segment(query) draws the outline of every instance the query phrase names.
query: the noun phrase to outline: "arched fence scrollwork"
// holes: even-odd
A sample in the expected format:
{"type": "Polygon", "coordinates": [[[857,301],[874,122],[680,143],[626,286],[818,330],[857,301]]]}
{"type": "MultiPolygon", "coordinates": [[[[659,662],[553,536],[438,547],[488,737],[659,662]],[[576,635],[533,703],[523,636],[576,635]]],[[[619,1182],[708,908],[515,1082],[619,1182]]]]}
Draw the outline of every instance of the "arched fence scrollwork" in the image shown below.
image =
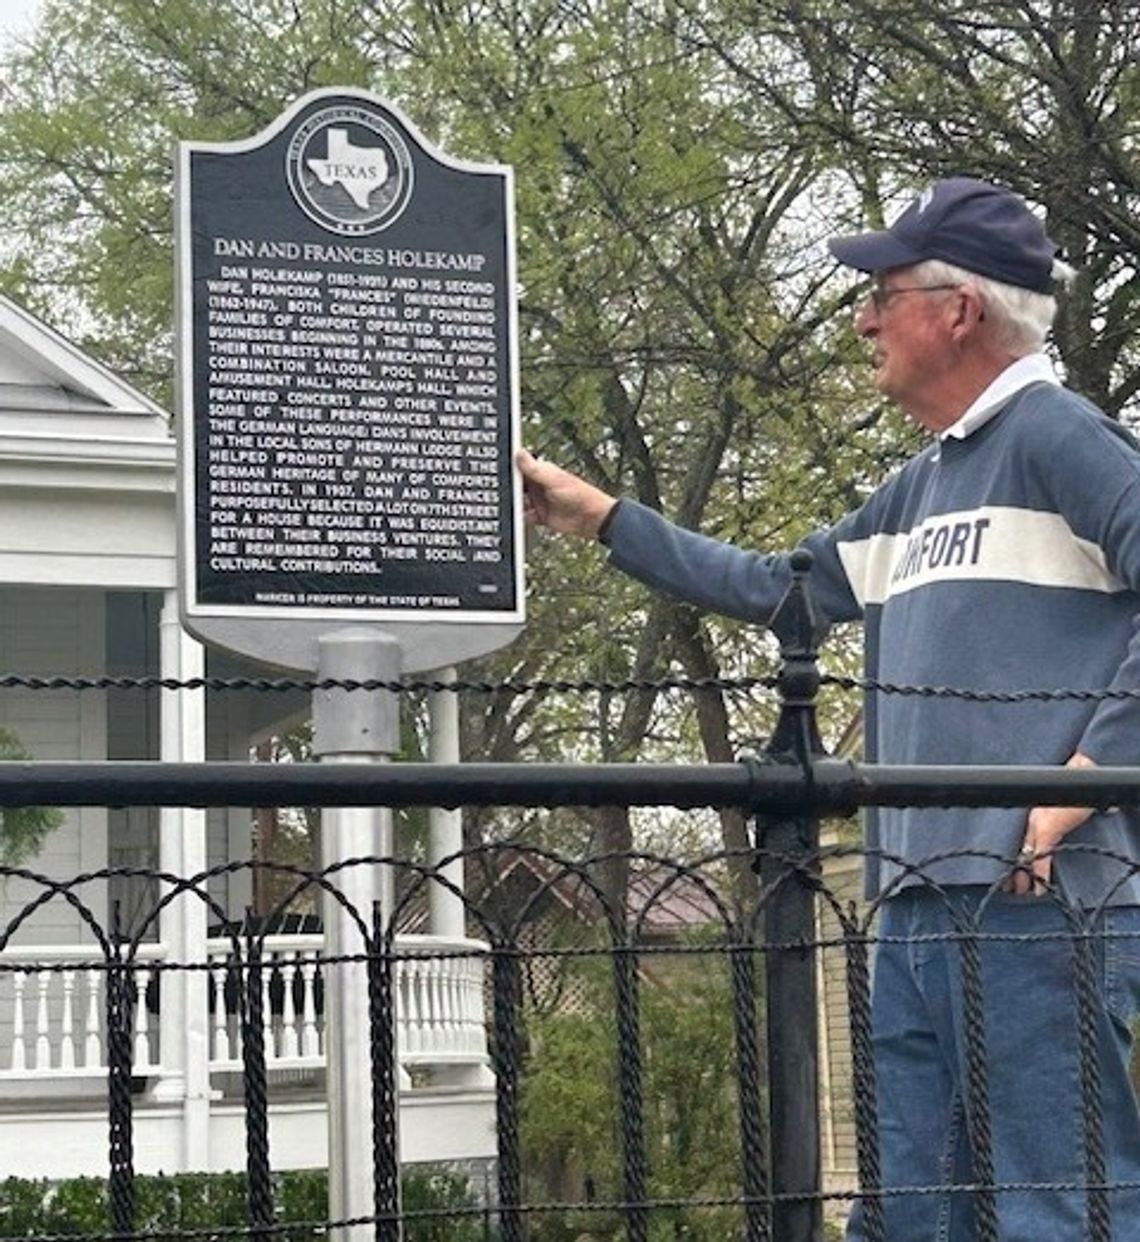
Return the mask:
{"type": "MultiPolygon", "coordinates": [[[[820,821],[874,805],[1140,804],[1140,769],[901,768],[859,764],[826,755],[815,726],[818,637],[800,569],[776,625],[783,657],[780,721],[763,755],[725,765],[298,765],[268,773],[246,764],[0,764],[0,804],[220,806],[739,806],[755,823],[754,849],[680,858],[645,852],[579,858],[520,839],[462,850],[466,883],[458,887],[450,858],[433,867],[402,856],[344,859],[322,872],[238,860],[189,876],[113,867],[59,881],[23,868],[1,869],[29,897],[0,934],[0,1075],[13,1108],[0,1107],[0,1145],[17,1142],[15,1124],[54,1093],[58,1107],[101,1118],[104,1218],[90,1238],[249,1236],[561,1242],[620,1237],[645,1242],[668,1236],[774,1242],[820,1239],[861,1198],[866,1238],[885,1242],[883,1204],[894,1194],[948,1189],[883,1185],[869,1013],[879,908],[859,901],[850,883],[866,853],[855,843],[821,844],[820,821]],[[318,1126],[327,1041],[326,987],[334,971],[353,971],[367,991],[371,1079],[358,1085],[372,1106],[373,1211],[363,1219],[333,1220],[316,1199],[294,1215],[283,1191],[279,1110],[288,1099],[318,1126]],[[171,1099],[195,1094],[205,1109],[240,1117],[244,1143],[242,1219],[156,1224],[137,1169],[142,1131],[171,1099]],[[410,1194],[399,1143],[403,1109],[467,1089],[487,1100],[486,1168],[462,1170],[435,1199],[410,1194]],[[320,911],[344,899],[338,879],[353,868],[387,868],[393,875],[394,909],[352,910],[358,943],[336,956],[325,952],[320,911]],[[203,1035],[201,1080],[171,1087],[169,1025],[178,980],[194,977],[201,1012],[184,1019],[203,1035]],[[273,872],[278,909],[237,919],[214,897],[219,880],[255,869],[273,872]],[[154,934],[164,916],[197,905],[209,930],[199,955],[175,962],[154,934]],[[159,899],[126,931],[104,913],[107,882],[127,876],[152,880],[159,899]],[[35,945],[26,934],[35,914],[60,902],[84,929],[82,945],[35,945]],[[435,888],[462,904],[464,935],[424,935],[422,915],[435,888]]],[[[1059,1189],[1005,1185],[992,1153],[994,1064],[982,1015],[989,936],[979,911],[965,912],[946,897],[947,937],[956,944],[967,1042],[965,1096],[972,1157],[967,1179],[952,1186],[972,1199],[978,1239],[999,1239],[995,1204],[1006,1194],[1059,1189]]],[[[1087,1239],[1112,1242],[1117,1187],[1110,1178],[1095,1041],[1081,1040],[1080,1115],[1072,1120],[1085,1176],[1063,1190],[1078,1195],[1087,1239]]],[[[1072,1022],[1086,1032],[1100,989],[1094,915],[1054,892],[1072,977],[1072,1022]]],[[[945,893],[931,877],[908,876],[941,901],[945,893]]],[[[1137,858],[1111,857],[1123,877],[1138,870],[1137,858]]]]}

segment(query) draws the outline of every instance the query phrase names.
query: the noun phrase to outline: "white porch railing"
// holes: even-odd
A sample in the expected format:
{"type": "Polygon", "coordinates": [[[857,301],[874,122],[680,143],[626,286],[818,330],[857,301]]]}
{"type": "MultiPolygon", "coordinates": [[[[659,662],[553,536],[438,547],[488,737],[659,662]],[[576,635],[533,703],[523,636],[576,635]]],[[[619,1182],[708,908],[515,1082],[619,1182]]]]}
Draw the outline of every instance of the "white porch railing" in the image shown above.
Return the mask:
{"type": "MultiPolygon", "coordinates": [[[[396,937],[395,950],[402,957],[396,964],[397,1055],[403,1064],[457,1064],[483,1061],[486,1055],[483,981],[485,942],[426,935],[396,937]]],[[[263,940],[262,1007],[264,1018],[266,1064],[269,1069],[316,1068],[324,1065],[325,1027],[317,962],[323,943],[322,935],[268,935],[263,940]]],[[[226,940],[208,941],[213,1001],[210,1060],[211,1071],[240,1069],[239,1021],[230,960],[233,946],[226,940]]]]}
{"type": "Polygon", "coordinates": [[[485,955],[490,947],[483,942],[428,935],[396,937],[397,953],[415,955],[397,962],[397,1043],[399,1060],[405,1064],[452,1064],[484,1061],[487,1053],[484,1002],[485,955]],[[450,953],[466,956],[444,956],[450,953]]]}
{"type": "MultiPolygon", "coordinates": [[[[27,946],[5,949],[0,960],[8,968],[0,974],[0,1080],[102,1077],[106,1074],[105,1001],[106,974],[103,953],[89,946],[27,946]]],[[[153,987],[157,987],[157,963],[166,955],[163,946],[143,945],[138,950],[132,976],[139,993],[134,1015],[133,1071],[140,1076],[150,1075],[159,1069],[157,1016],[146,1000],[153,987]]]]}
{"type": "MultiPolygon", "coordinates": [[[[0,1080],[41,1081],[106,1076],[105,973],[102,954],[87,945],[41,946],[12,946],[0,954],[0,1015],[0,1080]]],[[[480,941],[434,936],[401,936],[396,939],[396,1000],[398,1056],[404,1065],[467,1065],[485,1062],[484,970],[487,945],[480,941]]],[[[270,935],[262,940],[262,1005],[266,1066],[271,1071],[319,1069],[325,1064],[325,1029],[319,959],[324,943],[320,935],[270,935]]],[[[213,1075],[241,1070],[237,977],[229,939],[207,941],[209,1069],[213,1075]]],[[[133,1074],[141,1078],[162,1076],[158,1011],[160,991],[179,986],[179,972],[156,969],[166,955],[164,945],[143,945],[137,953],[133,1074]]]]}
{"type": "MultiPolygon", "coordinates": [[[[319,935],[267,935],[261,942],[263,1032],[267,1069],[320,1068],[324,1063],[324,1021],[318,1010],[318,960],[324,939],[319,935]]],[[[241,1070],[240,1019],[237,1008],[238,988],[231,941],[213,938],[206,943],[209,964],[211,1009],[209,1065],[212,1072],[241,1070]]]]}

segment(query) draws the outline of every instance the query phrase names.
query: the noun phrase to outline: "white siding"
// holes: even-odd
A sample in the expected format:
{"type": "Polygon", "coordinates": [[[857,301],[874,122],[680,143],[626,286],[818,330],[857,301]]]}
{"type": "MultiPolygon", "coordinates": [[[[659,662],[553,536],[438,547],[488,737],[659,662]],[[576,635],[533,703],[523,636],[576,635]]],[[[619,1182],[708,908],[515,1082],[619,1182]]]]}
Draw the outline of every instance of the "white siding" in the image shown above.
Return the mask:
{"type": "MultiPolygon", "coordinates": [[[[106,596],[106,666],[108,675],[135,678],[159,674],[159,616],[163,599],[159,593],[112,592],[106,596]]],[[[107,759],[128,761],[157,759],[160,752],[161,691],[133,689],[107,692],[107,759]]],[[[157,869],[159,865],[159,810],[153,807],[126,807],[109,809],[108,840],[108,866],[157,869]]],[[[109,898],[112,910],[117,902],[125,934],[134,935],[159,902],[159,883],[141,876],[119,876],[110,880],[109,898]]],[[[153,941],[158,939],[157,919],[148,926],[143,939],[153,941]]]]}
{"type": "MultiPolygon", "coordinates": [[[[248,692],[215,694],[208,700],[206,753],[209,760],[248,762],[250,756],[248,692]]],[[[252,846],[252,811],[248,808],[211,808],[207,813],[207,864],[212,867],[232,861],[249,859],[252,846]]],[[[241,919],[252,900],[251,875],[247,870],[219,875],[209,883],[209,894],[228,914],[231,919],[241,919]]],[[[209,921],[214,922],[216,916],[211,912],[209,921]]]]}
{"type": "MultiPolygon", "coordinates": [[[[102,675],[104,659],[103,593],[73,589],[10,587],[0,588],[0,667],[6,674],[94,676],[102,675]]],[[[106,757],[106,702],[102,690],[14,690],[0,691],[0,724],[14,730],[33,757],[42,760],[100,759],[106,757]]],[[[68,808],[66,822],[49,837],[38,857],[25,865],[54,879],[67,879],[104,866],[107,858],[107,814],[105,808],[68,808]]],[[[57,896],[21,924],[14,942],[63,943],[91,939],[77,910],[57,896]]],[[[43,888],[29,880],[11,877],[0,885],[0,914],[6,926],[43,888]]],[[[100,925],[107,926],[106,884],[101,881],[87,884],[80,895],[100,925]]]]}

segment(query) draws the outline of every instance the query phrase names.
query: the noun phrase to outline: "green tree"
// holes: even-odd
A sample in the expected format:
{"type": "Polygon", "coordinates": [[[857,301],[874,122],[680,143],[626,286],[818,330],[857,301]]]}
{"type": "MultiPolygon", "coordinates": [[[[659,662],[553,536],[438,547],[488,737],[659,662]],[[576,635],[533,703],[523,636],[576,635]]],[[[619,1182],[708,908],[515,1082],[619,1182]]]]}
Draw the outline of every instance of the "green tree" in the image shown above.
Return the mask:
{"type": "Polygon", "coordinates": [[[819,137],[830,153],[836,179],[837,226],[875,224],[917,186],[938,177],[967,172],[1009,185],[1044,210],[1050,232],[1079,273],[1057,322],[1056,347],[1072,385],[1114,416],[1128,416],[1140,391],[1140,358],[1135,345],[1140,327],[1140,280],[1134,259],[1140,247],[1140,29],[1134,5],[1116,0],[959,0],[938,6],[926,0],[854,0],[841,9],[813,0],[794,0],[772,7],[685,0],[692,46],[715,52],[726,71],[819,137]],[[760,38],[787,46],[786,73],[771,75],[771,58],[736,37],[743,10],[761,13],[760,38]]]}
{"type": "MultiPolygon", "coordinates": [[[[708,956],[657,956],[643,964],[639,1012],[644,1079],[643,1104],[650,1197],[680,1200],[738,1196],[742,1182],[736,1082],[737,1060],[726,956],[710,944],[708,956]]],[[[527,1199],[534,1202],[623,1201],[620,1107],[617,1083],[618,1028],[610,982],[600,970],[584,969],[589,981],[586,1004],[577,1012],[557,1012],[534,1018],[529,1029],[532,1051],[523,1079],[521,1136],[527,1169],[527,1199]]],[[[739,1212],[729,1208],[691,1207],[653,1211],[649,1235],[655,1239],[683,1237],[699,1242],[715,1242],[741,1233],[739,1212]]],[[[596,1240],[625,1237],[621,1214],[593,1211],[536,1217],[540,1242],[569,1242],[582,1236],[596,1240]]]]}

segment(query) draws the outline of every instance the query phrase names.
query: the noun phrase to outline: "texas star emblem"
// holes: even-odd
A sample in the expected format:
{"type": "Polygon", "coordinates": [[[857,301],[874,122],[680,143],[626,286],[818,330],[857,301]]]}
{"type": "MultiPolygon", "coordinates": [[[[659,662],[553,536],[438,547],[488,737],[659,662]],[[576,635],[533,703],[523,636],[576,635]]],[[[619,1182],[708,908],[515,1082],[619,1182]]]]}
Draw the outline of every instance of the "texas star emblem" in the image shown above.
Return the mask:
{"type": "Polygon", "coordinates": [[[327,131],[327,158],[309,158],[306,162],[323,186],[331,186],[338,182],[361,210],[367,210],[372,192],[384,184],[388,177],[388,161],[380,148],[354,146],[344,128],[330,127],[327,131]]]}
{"type": "Polygon", "coordinates": [[[376,106],[356,102],[331,105],[309,115],[298,127],[289,144],[286,158],[288,182],[295,199],[308,216],[325,228],[343,235],[357,236],[378,232],[392,224],[406,208],[412,190],[413,168],[410,153],[399,131],[376,106]]]}

